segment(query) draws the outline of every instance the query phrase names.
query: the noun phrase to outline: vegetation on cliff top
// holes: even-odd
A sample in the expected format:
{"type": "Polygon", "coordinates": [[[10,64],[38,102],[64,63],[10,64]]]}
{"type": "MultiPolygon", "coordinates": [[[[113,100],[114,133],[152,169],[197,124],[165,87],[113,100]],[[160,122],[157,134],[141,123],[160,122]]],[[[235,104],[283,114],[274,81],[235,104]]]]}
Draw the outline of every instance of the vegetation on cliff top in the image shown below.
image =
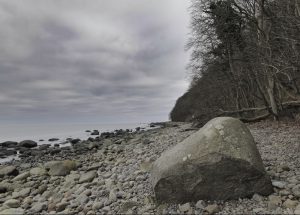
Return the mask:
{"type": "Polygon", "coordinates": [[[292,115],[300,104],[300,92],[299,88],[300,78],[300,0],[250,0],[246,1],[238,0],[192,0],[192,5],[190,9],[191,23],[191,31],[187,47],[192,52],[188,69],[191,73],[192,81],[188,90],[183,96],[178,99],[170,115],[172,121],[198,121],[201,125],[213,117],[223,115],[228,115],[237,117],[245,121],[254,121],[271,116],[277,119],[284,115],[292,115]]]}

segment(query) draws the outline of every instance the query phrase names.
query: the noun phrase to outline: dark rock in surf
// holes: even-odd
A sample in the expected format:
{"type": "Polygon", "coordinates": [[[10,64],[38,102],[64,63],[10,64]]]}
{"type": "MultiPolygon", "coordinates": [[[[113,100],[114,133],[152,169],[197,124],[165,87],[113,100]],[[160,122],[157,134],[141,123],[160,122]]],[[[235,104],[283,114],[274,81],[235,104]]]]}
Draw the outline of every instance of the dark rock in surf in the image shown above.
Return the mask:
{"type": "Polygon", "coordinates": [[[37,143],[35,141],[29,140],[23,140],[25,141],[21,141],[19,144],[19,146],[27,148],[33,148],[37,146],[37,143]]]}
{"type": "Polygon", "coordinates": [[[0,146],[8,148],[15,148],[18,144],[18,142],[12,141],[7,141],[0,143],[0,146]]]}
{"type": "Polygon", "coordinates": [[[100,134],[98,130],[94,130],[94,131],[89,134],[91,135],[99,135],[100,134]]]}
{"type": "Polygon", "coordinates": [[[58,141],[60,139],[58,138],[51,138],[47,141],[51,142],[58,141]]]}

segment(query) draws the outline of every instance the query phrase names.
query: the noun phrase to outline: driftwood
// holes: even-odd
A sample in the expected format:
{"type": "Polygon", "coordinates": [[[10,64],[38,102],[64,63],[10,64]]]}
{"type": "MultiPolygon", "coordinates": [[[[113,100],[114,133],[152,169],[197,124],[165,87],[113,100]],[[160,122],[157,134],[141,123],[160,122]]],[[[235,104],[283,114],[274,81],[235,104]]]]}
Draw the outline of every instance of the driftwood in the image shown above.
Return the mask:
{"type": "Polygon", "coordinates": [[[241,121],[246,123],[251,122],[257,122],[263,120],[267,118],[272,114],[268,113],[257,117],[251,118],[239,118],[241,121]]]}
{"type": "Polygon", "coordinates": [[[220,115],[229,114],[235,114],[248,112],[252,112],[265,110],[268,108],[266,107],[259,107],[257,108],[248,108],[232,111],[227,111],[220,109],[220,113],[219,113],[220,115]]]}
{"type": "MultiPolygon", "coordinates": [[[[271,109],[270,105],[269,107],[262,107],[252,108],[248,108],[232,111],[224,110],[220,109],[219,112],[218,116],[227,115],[231,115],[243,113],[252,112],[257,112],[271,109]]],[[[243,122],[255,122],[260,121],[269,117],[271,114],[269,111],[268,113],[252,118],[238,118],[243,122]]],[[[290,102],[285,102],[281,104],[281,105],[283,109],[287,109],[296,107],[300,107],[300,101],[288,101],[290,102]]]]}

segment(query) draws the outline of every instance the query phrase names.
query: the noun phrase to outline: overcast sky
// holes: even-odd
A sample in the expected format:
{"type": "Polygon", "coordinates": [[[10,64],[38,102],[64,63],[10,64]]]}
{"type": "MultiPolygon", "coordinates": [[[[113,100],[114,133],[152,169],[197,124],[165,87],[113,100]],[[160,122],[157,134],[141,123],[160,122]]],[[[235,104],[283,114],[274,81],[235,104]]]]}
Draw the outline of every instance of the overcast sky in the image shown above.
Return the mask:
{"type": "Polygon", "coordinates": [[[188,86],[185,68],[189,55],[183,50],[187,38],[189,17],[187,11],[189,1],[185,0],[37,0],[0,0],[0,123],[13,122],[94,122],[103,123],[159,121],[166,120],[177,98],[182,95],[188,86]]]}

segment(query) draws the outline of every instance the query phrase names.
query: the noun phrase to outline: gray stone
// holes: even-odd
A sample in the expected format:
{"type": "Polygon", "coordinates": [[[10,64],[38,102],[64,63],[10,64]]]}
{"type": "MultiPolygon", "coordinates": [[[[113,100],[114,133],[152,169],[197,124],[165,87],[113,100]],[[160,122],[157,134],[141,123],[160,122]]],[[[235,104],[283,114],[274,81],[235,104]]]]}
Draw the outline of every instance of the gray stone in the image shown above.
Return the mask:
{"type": "Polygon", "coordinates": [[[61,211],[65,210],[65,208],[70,204],[66,202],[61,202],[63,203],[58,203],[56,206],[56,210],[57,212],[61,212],[61,211]]]}
{"type": "Polygon", "coordinates": [[[115,192],[115,190],[111,190],[109,196],[109,201],[114,202],[117,200],[116,190],[115,192]]]}
{"type": "Polygon", "coordinates": [[[33,168],[30,170],[30,174],[33,175],[39,176],[46,175],[47,175],[47,173],[46,169],[38,167],[34,167],[36,168],[33,168]]]}
{"type": "Polygon", "coordinates": [[[26,197],[30,194],[31,189],[29,188],[25,188],[17,192],[13,192],[12,195],[13,198],[26,197]]]}
{"type": "Polygon", "coordinates": [[[88,215],[95,215],[96,213],[95,212],[91,210],[92,211],[89,211],[85,214],[88,215]]]}
{"type": "Polygon", "coordinates": [[[129,201],[125,202],[122,204],[118,213],[120,214],[124,214],[128,213],[129,210],[135,207],[139,206],[139,203],[135,201],[129,201]]]}
{"type": "Polygon", "coordinates": [[[33,213],[38,213],[42,211],[47,209],[47,204],[45,203],[36,203],[31,207],[30,211],[33,213]]]}
{"type": "Polygon", "coordinates": [[[76,201],[83,205],[87,203],[89,200],[89,199],[86,195],[83,194],[79,195],[76,199],[76,201]]]}
{"type": "Polygon", "coordinates": [[[285,188],[286,184],[285,182],[279,181],[272,181],[272,185],[277,188],[281,189],[285,188]]]}
{"type": "Polygon", "coordinates": [[[270,197],[269,195],[268,208],[270,210],[274,210],[280,206],[281,206],[282,202],[281,197],[279,196],[271,195],[270,197]]]}
{"type": "Polygon", "coordinates": [[[96,211],[104,206],[103,203],[104,202],[94,202],[92,206],[92,209],[96,211]]]}
{"type": "Polygon", "coordinates": [[[298,204],[295,209],[294,214],[299,215],[300,215],[300,204],[298,204]]]}
{"type": "Polygon", "coordinates": [[[23,215],[24,213],[24,209],[20,208],[8,208],[10,209],[6,209],[0,212],[0,215],[23,215]]]}
{"type": "Polygon", "coordinates": [[[250,196],[256,193],[263,195],[268,195],[273,192],[271,181],[266,173],[260,156],[253,138],[249,130],[243,123],[236,119],[228,117],[221,117],[213,119],[209,122],[197,132],[161,155],[154,163],[151,176],[151,181],[156,197],[159,202],[180,202],[195,201],[200,199],[207,200],[219,200],[236,199],[250,196]]]}
{"type": "Polygon", "coordinates": [[[263,213],[264,212],[264,208],[254,208],[253,211],[255,214],[259,213],[263,213]]]}
{"type": "Polygon", "coordinates": [[[27,171],[25,172],[24,172],[18,175],[14,178],[13,177],[13,181],[21,181],[27,179],[30,175],[31,174],[27,171]]]}
{"type": "Polygon", "coordinates": [[[205,211],[209,214],[213,214],[219,212],[220,210],[219,206],[217,204],[213,204],[211,205],[207,205],[209,206],[205,207],[204,211],[205,211]]]}
{"type": "Polygon", "coordinates": [[[111,208],[108,206],[106,206],[101,209],[106,213],[107,213],[111,212],[111,208]]]}
{"type": "Polygon", "coordinates": [[[287,196],[291,194],[292,193],[288,190],[283,189],[285,190],[280,190],[279,193],[281,196],[287,196]]]}
{"type": "Polygon", "coordinates": [[[140,166],[140,170],[144,172],[149,172],[151,170],[152,166],[152,162],[146,161],[145,161],[141,163],[140,166]]]}
{"type": "Polygon", "coordinates": [[[258,202],[264,201],[263,200],[264,198],[260,195],[258,194],[254,194],[252,198],[254,200],[258,202]]]}
{"type": "Polygon", "coordinates": [[[292,188],[292,190],[293,194],[297,197],[300,198],[300,184],[296,185],[292,188]]]}
{"type": "Polygon", "coordinates": [[[197,201],[197,203],[195,205],[196,208],[198,209],[202,209],[203,211],[204,207],[205,209],[204,202],[203,200],[201,200],[197,201]]]}
{"type": "Polygon", "coordinates": [[[10,208],[16,208],[20,207],[20,201],[15,199],[10,199],[6,201],[5,200],[4,205],[10,208]]]}
{"type": "Polygon", "coordinates": [[[19,171],[17,170],[15,166],[3,166],[1,167],[0,168],[0,178],[6,176],[4,175],[10,176],[14,176],[18,175],[19,171]]]}
{"type": "Polygon", "coordinates": [[[85,173],[80,176],[79,183],[91,182],[97,175],[97,171],[90,171],[86,173],[85,173]]]}
{"type": "Polygon", "coordinates": [[[64,160],[66,161],[51,161],[46,163],[45,166],[46,169],[49,169],[49,174],[52,176],[64,176],[68,175],[71,171],[76,169],[77,167],[76,162],[74,161],[68,160],[64,160]]]}
{"type": "Polygon", "coordinates": [[[66,176],[65,179],[66,182],[74,182],[79,180],[80,176],[81,175],[74,173],[76,174],[71,174],[66,176]]]}
{"type": "Polygon", "coordinates": [[[296,207],[299,203],[298,201],[287,199],[283,204],[284,207],[286,208],[295,209],[296,207]]]}
{"type": "Polygon", "coordinates": [[[178,206],[179,211],[184,213],[185,212],[189,211],[191,208],[190,203],[186,203],[178,206]]]}

